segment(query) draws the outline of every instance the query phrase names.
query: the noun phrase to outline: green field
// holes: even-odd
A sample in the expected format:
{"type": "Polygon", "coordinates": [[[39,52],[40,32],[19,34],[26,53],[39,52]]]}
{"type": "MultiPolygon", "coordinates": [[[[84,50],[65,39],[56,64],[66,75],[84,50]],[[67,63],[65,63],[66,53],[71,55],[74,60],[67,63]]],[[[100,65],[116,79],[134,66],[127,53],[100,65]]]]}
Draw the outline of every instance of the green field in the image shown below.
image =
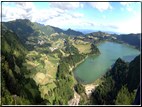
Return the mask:
{"type": "Polygon", "coordinates": [[[89,43],[85,45],[79,45],[73,44],[77,49],[78,47],[79,53],[90,53],[92,51],[90,50],[91,46],[90,47],[91,43],[89,43]]]}

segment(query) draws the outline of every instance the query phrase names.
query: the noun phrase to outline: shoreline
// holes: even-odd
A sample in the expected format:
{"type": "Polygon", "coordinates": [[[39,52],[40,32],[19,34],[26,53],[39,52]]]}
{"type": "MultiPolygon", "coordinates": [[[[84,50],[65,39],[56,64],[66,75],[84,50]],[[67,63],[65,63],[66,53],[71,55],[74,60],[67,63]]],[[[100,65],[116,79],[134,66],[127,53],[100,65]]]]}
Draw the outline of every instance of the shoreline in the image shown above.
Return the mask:
{"type": "MultiPolygon", "coordinates": [[[[75,64],[76,65],[71,67],[69,64],[69,69],[70,67],[69,72],[72,72],[72,75],[75,81],[78,83],[74,75],[74,69],[87,59],[89,57],[99,55],[101,54],[101,52],[98,54],[90,55],[86,55],[86,57],[82,60],[79,62],[75,64]]],[[[74,83],[74,85],[75,85],[75,84],[74,83]]],[[[83,84],[82,83],[82,85],[83,85],[83,84]]]]}
{"type": "MultiPolygon", "coordinates": [[[[74,69],[80,64],[84,61],[89,57],[91,56],[95,56],[101,54],[101,51],[99,54],[89,55],[86,56],[85,59],[84,59],[79,62],[74,66],[71,67],[72,71],[71,69],[70,71],[74,72],[74,69]]],[[[103,43],[108,42],[114,43],[123,44],[129,46],[131,46],[136,49],[140,51],[140,49],[138,49],[134,46],[130,45],[126,43],[121,43],[110,41],[106,41],[102,42],[95,45],[97,46],[103,43]]],[[[80,83],[84,86],[91,85],[94,85],[96,81],[102,78],[105,74],[104,74],[98,78],[91,83],[85,84],[80,83]]],[[[74,79],[76,80],[74,74],[73,72],[74,79]]],[[[109,69],[110,69],[110,68],[109,67],[109,69]]]]}
{"type": "Polygon", "coordinates": [[[106,41],[99,43],[96,44],[96,46],[97,46],[103,43],[108,42],[115,43],[122,44],[133,47],[134,48],[140,51],[140,47],[139,49],[137,48],[136,47],[136,46],[131,45],[127,43],[123,43],[125,42],[121,43],[117,42],[109,41],[106,40],[106,41]]]}

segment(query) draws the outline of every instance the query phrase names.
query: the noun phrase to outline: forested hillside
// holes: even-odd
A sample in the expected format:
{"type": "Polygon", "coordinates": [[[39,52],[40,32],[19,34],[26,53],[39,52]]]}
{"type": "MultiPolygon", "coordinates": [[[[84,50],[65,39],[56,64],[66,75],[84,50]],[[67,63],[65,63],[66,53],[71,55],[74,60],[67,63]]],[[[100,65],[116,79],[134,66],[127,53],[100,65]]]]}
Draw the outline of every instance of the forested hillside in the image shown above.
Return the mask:
{"type": "Polygon", "coordinates": [[[105,81],[100,85],[98,86],[93,94],[93,98],[94,98],[97,104],[104,105],[102,104],[111,105],[115,105],[113,104],[120,105],[132,105],[134,102],[135,97],[137,89],[140,83],[140,55],[139,55],[132,61],[130,63],[126,62],[120,58],[118,58],[114,65],[112,69],[107,72],[104,76],[105,81]]]}
{"type": "Polygon", "coordinates": [[[44,35],[48,35],[48,36],[52,34],[53,33],[63,33],[70,36],[83,36],[84,34],[78,31],[76,31],[69,29],[66,31],[63,30],[59,28],[55,27],[49,25],[45,26],[42,25],[42,26],[39,24],[35,22],[36,23],[32,23],[30,20],[26,19],[22,20],[23,19],[16,19],[15,21],[3,22],[2,25],[3,23],[2,29],[6,28],[11,30],[17,33],[22,35],[25,34],[35,36],[42,35],[40,34],[44,35]]]}
{"type": "Polygon", "coordinates": [[[23,72],[20,68],[24,68],[23,67],[22,63],[25,62],[25,57],[28,51],[25,49],[21,43],[17,34],[12,31],[8,30],[2,30],[2,50],[1,57],[2,55],[1,61],[2,73],[1,71],[2,83],[2,96],[1,101],[2,99],[2,105],[8,104],[12,105],[14,104],[18,105],[33,104],[40,104],[43,100],[40,96],[40,92],[38,89],[38,87],[33,79],[29,78],[25,78],[23,74],[26,72],[30,72],[25,69],[23,72]],[[15,96],[14,98],[13,100],[13,96],[15,96]],[[16,99],[16,103],[15,101],[16,99]]]}
{"type": "Polygon", "coordinates": [[[86,38],[84,40],[92,42],[94,42],[96,45],[106,41],[114,42],[119,43],[123,43],[128,44],[135,47],[135,48],[140,50],[140,45],[141,41],[140,34],[123,34],[119,35],[106,33],[105,32],[97,31],[99,32],[95,32],[87,34],[84,36],[86,38]]]}
{"type": "MultiPolygon", "coordinates": [[[[2,105],[16,105],[14,104],[26,105],[24,104],[31,105],[68,105],[71,100],[76,101],[76,97],[80,99],[75,104],[85,104],[86,101],[92,99],[86,98],[84,91],[84,87],[74,78],[73,69],[90,56],[99,55],[101,53],[97,46],[99,44],[108,41],[112,42],[125,43],[138,47],[139,42],[128,41],[129,36],[124,37],[124,38],[118,35],[105,33],[100,31],[91,33],[84,35],[80,32],[69,29],[67,31],[63,31],[62,29],[48,25],[46,26],[41,25],[26,19],[17,19],[17,20],[6,22],[2,22],[1,45],[1,64],[2,72],[1,70],[2,84],[2,95],[1,99],[2,101],[2,105]]],[[[125,62],[119,58],[116,62],[113,68],[105,74],[104,78],[104,82],[99,86],[97,88],[93,95],[94,98],[97,104],[125,104],[126,101],[120,102],[118,100],[123,91],[127,91],[128,95],[125,95],[125,97],[131,96],[131,100],[127,102],[131,105],[135,94],[134,90],[136,90],[138,86],[139,82],[138,76],[140,75],[139,63],[140,63],[139,59],[140,55],[136,58],[130,63],[125,62]]],[[[136,41],[140,40],[139,35],[130,35],[136,41]]]]}
{"type": "Polygon", "coordinates": [[[140,34],[130,34],[126,35],[121,35],[117,36],[118,38],[118,40],[124,41],[123,42],[136,47],[138,49],[140,49],[140,45],[141,41],[140,34]]]}

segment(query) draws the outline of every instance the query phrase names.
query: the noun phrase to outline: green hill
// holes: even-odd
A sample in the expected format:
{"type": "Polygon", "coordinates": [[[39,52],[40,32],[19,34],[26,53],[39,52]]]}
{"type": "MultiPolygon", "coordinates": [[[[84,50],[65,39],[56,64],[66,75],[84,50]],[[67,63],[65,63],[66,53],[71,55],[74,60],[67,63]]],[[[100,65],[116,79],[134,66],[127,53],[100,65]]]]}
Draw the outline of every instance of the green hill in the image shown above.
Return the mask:
{"type": "Polygon", "coordinates": [[[140,49],[140,43],[141,41],[140,34],[129,34],[125,35],[121,34],[122,35],[117,36],[118,40],[123,41],[123,42],[136,47],[138,49],[140,49]]]}
{"type": "Polygon", "coordinates": [[[140,55],[139,55],[132,61],[130,63],[126,62],[120,58],[118,58],[114,65],[112,69],[107,72],[104,76],[105,80],[102,84],[98,86],[93,94],[93,96],[97,104],[104,105],[102,104],[111,105],[115,104],[126,105],[124,104],[128,105],[132,105],[134,101],[136,93],[136,91],[140,83],[140,55]]]}
{"type": "Polygon", "coordinates": [[[27,34],[28,35],[37,36],[38,34],[40,35],[42,34],[50,36],[52,33],[63,33],[68,35],[77,36],[81,36],[79,35],[83,36],[84,34],[78,31],[76,31],[69,29],[66,31],[63,30],[57,27],[49,26],[51,25],[42,26],[39,24],[35,22],[33,24],[30,20],[26,19],[15,19],[17,20],[6,22],[2,22],[3,26],[2,25],[2,29],[9,29],[21,35],[27,34]]]}
{"type": "Polygon", "coordinates": [[[75,31],[69,28],[66,32],[65,30],[64,33],[68,35],[79,36],[83,36],[84,34],[78,31],[75,31]]]}
{"type": "MultiPolygon", "coordinates": [[[[27,19],[17,19],[17,20],[6,22],[2,22],[1,50],[2,80],[2,104],[12,104],[10,105],[19,104],[45,104],[50,105],[55,104],[59,104],[63,105],[68,104],[68,101],[72,99],[74,94],[72,88],[76,83],[73,73],[73,68],[82,61],[89,56],[96,55],[101,53],[97,47],[97,45],[106,41],[121,43],[125,43],[129,44],[133,46],[140,47],[140,42],[137,42],[140,38],[138,34],[122,35],[118,35],[105,33],[100,31],[91,33],[84,35],[80,32],[69,29],[67,31],[63,31],[62,29],[48,25],[47,26],[43,26],[35,22],[34,23],[27,19]],[[15,102],[13,98],[16,94],[18,101],[15,102]],[[133,42],[134,39],[136,42],[133,42]]],[[[128,63],[119,58],[116,62],[113,68],[104,75],[104,82],[99,86],[97,88],[93,94],[93,96],[97,104],[132,104],[135,94],[135,90],[136,90],[140,80],[138,78],[140,74],[139,64],[140,62],[139,60],[140,56],[138,56],[130,63],[128,63]],[[126,100],[120,101],[121,96],[125,96],[126,100]],[[130,100],[126,99],[130,96],[130,100]],[[124,91],[128,94],[123,94],[124,91]]]]}
{"type": "Polygon", "coordinates": [[[22,63],[25,56],[28,51],[26,50],[22,44],[23,42],[16,33],[10,30],[2,30],[2,35],[1,40],[2,44],[1,46],[2,50],[1,48],[1,54],[6,56],[6,59],[10,61],[11,61],[12,64],[13,61],[13,57],[11,56],[14,56],[17,64],[19,65],[17,66],[21,66],[21,62],[22,63]]]}

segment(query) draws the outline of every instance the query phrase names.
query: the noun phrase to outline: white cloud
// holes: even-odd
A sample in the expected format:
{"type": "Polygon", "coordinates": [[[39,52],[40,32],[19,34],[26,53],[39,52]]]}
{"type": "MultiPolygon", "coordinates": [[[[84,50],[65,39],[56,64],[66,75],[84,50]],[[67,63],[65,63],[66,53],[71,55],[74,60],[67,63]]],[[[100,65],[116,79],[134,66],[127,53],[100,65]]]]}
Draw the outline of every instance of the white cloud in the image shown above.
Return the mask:
{"type": "Polygon", "coordinates": [[[4,4],[8,5],[12,4],[9,2],[4,2],[4,4]]]}
{"type": "Polygon", "coordinates": [[[27,12],[31,11],[35,8],[34,3],[30,2],[14,2],[18,8],[25,10],[27,12]]]}
{"type": "Polygon", "coordinates": [[[108,8],[112,9],[113,7],[108,3],[110,2],[87,2],[87,4],[88,4],[92,7],[97,9],[101,12],[103,12],[103,11],[108,9],[108,8]]]}
{"type": "MultiPolygon", "coordinates": [[[[132,11],[133,9],[133,5],[132,7],[133,2],[120,2],[121,5],[125,6],[126,4],[126,8],[128,11],[132,11]],[[130,4],[131,4],[131,5],[130,6],[130,4]]],[[[122,8],[121,10],[123,11],[122,8]]]]}
{"type": "Polygon", "coordinates": [[[51,7],[57,8],[65,10],[74,10],[78,8],[79,8],[79,2],[49,2],[51,7]]]}
{"type": "Polygon", "coordinates": [[[135,14],[138,12],[134,11],[132,12],[135,14]]]}
{"type": "Polygon", "coordinates": [[[120,32],[129,33],[141,33],[141,15],[140,13],[137,17],[130,19],[129,18],[126,22],[125,20],[125,23],[122,23],[119,25],[120,27],[118,31],[120,32]]]}
{"type": "Polygon", "coordinates": [[[60,27],[69,25],[73,25],[78,26],[76,25],[81,25],[81,18],[84,17],[84,14],[77,12],[69,12],[69,11],[64,9],[64,10],[61,8],[55,8],[43,9],[39,10],[34,6],[35,5],[31,3],[27,4],[29,3],[24,3],[20,2],[22,3],[15,3],[16,7],[13,7],[2,5],[2,19],[3,21],[7,21],[19,19],[28,19],[32,21],[32,22],[36,22],[46,24],[44,25],[49,25],[57,27],[60,27]]]}
{"type": "Polygon", "coordinates": [[[120,4],[124,6],[127,5],[128,2],[120,2],[120,4]]]}
{"type": "Polygon", "coordinates": [[[132,11],[134,9],[130,7],[125,8],[129,11],[132,11]]]}
{"type": "Polygon", "coordinates": [[[72,16],[76,18],[79,17],[83,17],[85,15],[81,13],[74,12],[73,14],[72,12],[72,16]]]}
{"type": "Polygon", "coordinates": [[[26,13],[26,11],[22,9],[20,9],[16,7],[2,6],[2,19],[10,21],[9,20],[21,19],[19,18],[23,19],[23,17],[26,13]]]}
{"type": "Polygon", "coordinates": [[[104,14],[103,17],[104,18],[106,18],[104,14]]]}
{"type": "Polygon", "coordinates": [[[80,6],[82,9],[84,6],[84,4],[81,3],[80,6]]]}
{"type": "Polygon", "coordinates": [[[112,5],[111,7],[110,5],[110,9],[113,9],[112,5]]]}

